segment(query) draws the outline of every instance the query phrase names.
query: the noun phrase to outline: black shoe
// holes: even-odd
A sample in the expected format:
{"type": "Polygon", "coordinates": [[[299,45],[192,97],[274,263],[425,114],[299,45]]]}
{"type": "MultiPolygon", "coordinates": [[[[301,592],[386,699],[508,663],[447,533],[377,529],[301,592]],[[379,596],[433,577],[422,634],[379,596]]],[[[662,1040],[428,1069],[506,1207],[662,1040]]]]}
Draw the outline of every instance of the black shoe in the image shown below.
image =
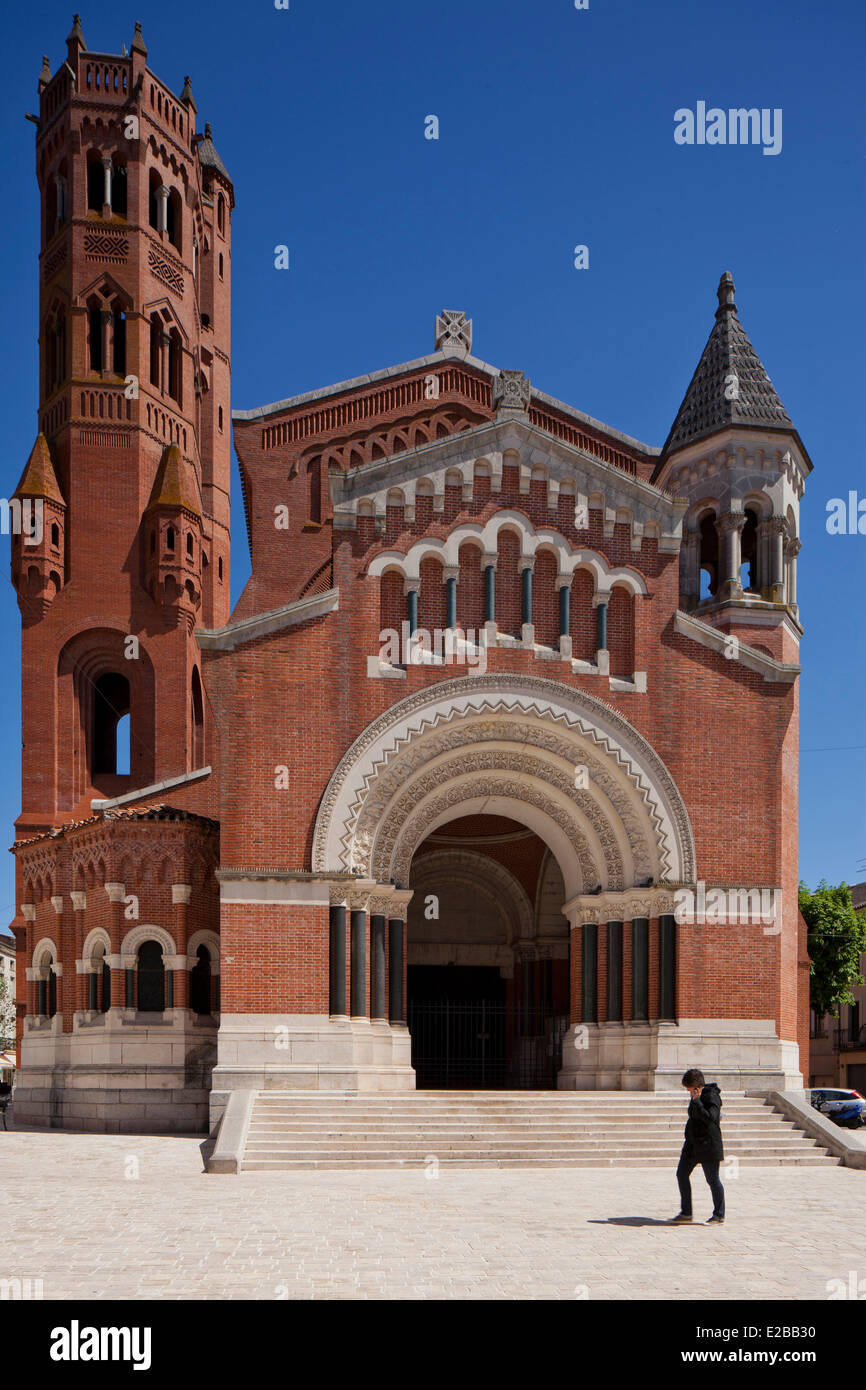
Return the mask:
{"type": "Polygon", "coordinates": [[[687,1214],[680,1212],[673,1218],[671,1220],[670,1224],[691,1224],[693,1220],[692,1214],[687,1214]]]}
{"type": "Polygon", "coordinates": [[[723,1215],[716,1214],[714,1213],[708,1220],[706,1224],[724,1224],[725,1219],[723,1215]]]}

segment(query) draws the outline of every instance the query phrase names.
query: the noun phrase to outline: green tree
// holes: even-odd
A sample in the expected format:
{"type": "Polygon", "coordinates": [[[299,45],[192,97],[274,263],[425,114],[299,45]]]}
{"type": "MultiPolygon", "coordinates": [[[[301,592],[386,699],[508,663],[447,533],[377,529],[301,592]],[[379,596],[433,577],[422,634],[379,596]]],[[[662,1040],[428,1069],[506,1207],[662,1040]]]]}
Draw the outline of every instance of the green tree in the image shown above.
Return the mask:
{"type": "Polygon", "coordinates": [[[0,1039],[15,1039],[15,1022],[16,1016],[15,1001],[10,991],[6,978],[0,973],[0,1039]]]}
{"type": "Polygon", "coordinates": [[[855,1003],[852,988],[865,982],[860,972],[860,956],[866,949],[866,920],[855,912],[852,903],[850,889],[845,883],[833,888],[822,879],[813,894],[803,881],[799,886],[799,906],[808,927],[808,949],[810,957],[810,1005],[819,1017],[829,1014],[838,1017],[841,1005],[855,1003]]]}

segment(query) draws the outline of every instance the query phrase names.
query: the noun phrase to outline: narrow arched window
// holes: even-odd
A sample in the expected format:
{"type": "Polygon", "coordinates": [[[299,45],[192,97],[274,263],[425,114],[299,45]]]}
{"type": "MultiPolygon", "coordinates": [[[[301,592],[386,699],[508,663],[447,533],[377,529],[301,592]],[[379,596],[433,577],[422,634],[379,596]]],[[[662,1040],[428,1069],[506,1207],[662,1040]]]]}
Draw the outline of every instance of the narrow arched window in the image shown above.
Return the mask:
{"type": "Polygon", "coordinates": [[[186,549],[188,558],[192,559],[194,556],[194,543],[192,533],[187,533],[186,540],[186,549]]]}
{"type": "Polygon", "coordinates": [[[148,216],[149,224],[154,230],[159,230],[159,203],[160,199],[159,190],[161,183],[160,177],[156,170],[151,170],[149,175],[148,194],[148,216]]]}
{"type": "Polygon", "coordinates": [[[150,376],[151,384],[159,387],[161,383],[161,346],[162,330],[158,316],[153,314],[150,321],[150,376]]]}
{"type": "Polygon", "coordinates": [[[51,545],[55,549],[59,549],[60,539],[60,531],[58,523],[52,523],[50,531],[51,545]]]}
{"type": "Polygon", "coordinates": [[[700,600],[715,596],[718,582],[718,539],[715,514],[708,512],[702,517],[699,528],[700,538],[700,556],[699,560],[700,582],[700,600]]]}
{"type": "Polygon", "coordinates": [[[87,170],[87,206],[89,211],[101,212],[103,207],[105,187],[105,172],[99,155],[94,152],[88,157],[87,170]]]}
{"type": "Polygon", "coordinates": [[[112,197],[111,201],[112,211],[115,215],[126,217],[127,213],[127,172],[125,164],[116,164],[113,170],[112,181],[112,197]]]}
{"type": "Polygon", "coordinates": [[[193,1012],[199,1015],[206,1015],[212,1012],[211,993],[212,967],[210,953],[205,945],[200,945],[197,950],[196,957],[196,964],[190,972],[190,1006],[193,1012]]]}
{"type": "Polygon", "coordinates": [[[169,336],[168,359],[168,393],[178,404],[182,405],[182,355],[180,337],[177,329],[173,329],[169,336]]]}
{"type": "Polygon", "coordinates": [[[223,432],[223,407],[219,405],[218,410],[218,428],[220,432],[223,432]]]}
{"type": "MultiPolygon", "coordinates": [[[[118,673],[106,673],[98,678],[93,689],[92,747],[91,768],[94,775],[118,773],[118,727],[121,721],[130,714],[130,687],[128,679],[118,673]]],[[[129,735],[127,731],[125,739],[125,754],[128,773],[129,735]]]]}
{"type": "Polygon", "coordinates": [[[182,203],[179,192],[173,187],[169,194],[166,212],[167,222],[166,229],[169,240],[179,252],[182,248],[182,203]]]}
{"type": "Polygon", "coordinates": [[[103,367],[103,354],[102,321],[101,308],[97,305],[91,305],[88,310],[88,338],[90,371],[101,372],[103,367]]]}
{"type": "Polygon", "coordinates": [[[222,280],[224,277],[224,269],[223,254],[220,252],[218,260],[218,268],[219,278],[222,280]]]}
{"type": "Polygon", "coordinates": [[[743,590],[749,592],[758,592],[760,581],[758,570],[758,519],[754,510],[747,507],[745,511],[746,521],[741,534],[741,561],[740,580],[743,590]]]}
{"type": "Polygon", "coordinates": [[[193,669],[191,689],[192,755],[192,769],[201,768],[205,763],[203,694],[199,671],[197,667],[193,669]]]}
{"type": "Polygon", "coordinates": [[[139,947],[137,976],[138,990],[137,1008],[141,1012],[162,1012],[165,1008],[165,970],[162,948],[157,941],[147,940],[139,947]]]}
{"type": "Polygon", "coordinates": [[[217,217],[218,229],[221,234],[224,234],[225,228],[225,200],[223,194],[219,193],[217,203],[217,217]]]}
{"type": "Polygon", "coordinates": [[[101,974],[101,989],[100,1012],[107,1013],[111,1006],[111,972],[107,956],[103,955],[101,974]]]}
{"type": "Polygon", "coordinates": [[[113,311],[113,346],[114,368],[115,375],[126,376],[126,334],[127,322],[125,314],[118,306],[113,311]]]}
{"type": "Polygon", "coordinates": [[[175,531],[172,526],[168,526],[166,532],[166,550],[173,552],[175,549],[175,531]]]}

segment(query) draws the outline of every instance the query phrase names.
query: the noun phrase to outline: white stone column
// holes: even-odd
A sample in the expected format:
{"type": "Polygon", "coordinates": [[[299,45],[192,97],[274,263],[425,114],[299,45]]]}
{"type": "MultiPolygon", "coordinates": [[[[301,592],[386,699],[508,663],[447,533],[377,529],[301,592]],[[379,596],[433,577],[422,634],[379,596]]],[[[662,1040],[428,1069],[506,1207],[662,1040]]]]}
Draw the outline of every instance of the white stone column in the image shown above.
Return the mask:
{"type": "Polygon", "coordinates": [[[106,156],[102,158],[102,163],[104,171],[104,206],[110,208],[112,200],[112,160],[110,156],[106,156]]]}

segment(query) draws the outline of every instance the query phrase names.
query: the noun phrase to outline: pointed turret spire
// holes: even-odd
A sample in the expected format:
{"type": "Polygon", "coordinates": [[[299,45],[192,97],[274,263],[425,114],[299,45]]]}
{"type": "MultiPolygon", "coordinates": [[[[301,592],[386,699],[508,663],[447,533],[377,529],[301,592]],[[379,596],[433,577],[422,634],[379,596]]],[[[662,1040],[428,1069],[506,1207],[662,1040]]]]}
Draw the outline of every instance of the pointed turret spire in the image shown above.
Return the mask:
{"type": "Polygon", "coordinates": [[[663,449],[662,457],[696,440],[730,426],[766,426],[791,429],[792,423],[737,316],[734,280],[727,270],[721,277],[717,293],[719,304],[715,317],[716,321],[663,449]]]}
{"type": "Polygon", "coordinates": [[[49,59],[47,55],[43,55],[42,69],[39,76],[37,90],[40,95],[51,79],[51,75],[49,59]]]}
{"type": "Polygon", "coordinates": [[[227,184],[232,207],[234,206],[233,184],[230,176],[214,145],[210,123],[206,121],[203,134],[198,145],[198,153],[200,165],[204,169],[209,168],[215,170],[227,184]]]}
{"type": "Polygon", "coordinates": [[[72,56],[72,50],[77,47],[87,52],[87,46],[83,34],[81,26],[80,15],[76,13],[73,17],[73,23],[72,28],[67,38],[67,44],[70,49],[70,56],[72,56]]]}
{"type": "Polygon", "coordinates": [[[131,46],[131,51],[139,53],[146,58],[147,56],[147,49],[143,39],[141,22],[135,21],[135,30],[133,40],[131,46]]]}
{"type": "Polygon", "coordinates": [[[14,496],[40,498],[56,502],[61,505],[65,505],[54,467],[49,446],[45,435],[40,432],[37,437],[14,496]]]}
{"type": "Polygon", "coordinates": [[[182,102],[194,111],[198,110],[194,98],[189,75],[184,77],[184,85],[181,97],[182,102]]]}
{"type": "Polygon", "coordinates": [[[178,445],[173,443],[164,450],[156,476],[148,506],[148,510],[158,507],[182,508],[200,517],[202,508],[201,498],[194,468],[183,457],[178,445]]]}

